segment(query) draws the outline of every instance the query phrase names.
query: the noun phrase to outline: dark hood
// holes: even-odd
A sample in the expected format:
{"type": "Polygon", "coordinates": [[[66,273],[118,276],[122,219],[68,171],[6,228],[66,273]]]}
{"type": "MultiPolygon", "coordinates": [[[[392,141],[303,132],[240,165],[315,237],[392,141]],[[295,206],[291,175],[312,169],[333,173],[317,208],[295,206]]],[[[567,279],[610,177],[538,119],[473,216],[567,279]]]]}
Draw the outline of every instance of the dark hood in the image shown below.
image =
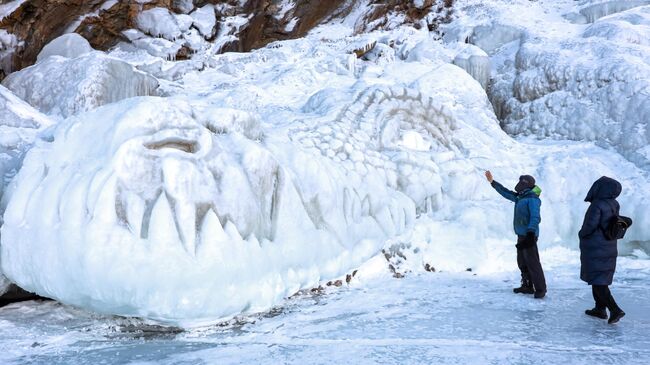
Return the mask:
{"type": "Polygon", "coordinates": [[[587,195],[585,199],[586,202],[592,202],[596,200],[603,199],[613,199],[617,198],[620,194],[622,190],[622,186],[617,180],[604,176],[594,182],[587,195]]]}

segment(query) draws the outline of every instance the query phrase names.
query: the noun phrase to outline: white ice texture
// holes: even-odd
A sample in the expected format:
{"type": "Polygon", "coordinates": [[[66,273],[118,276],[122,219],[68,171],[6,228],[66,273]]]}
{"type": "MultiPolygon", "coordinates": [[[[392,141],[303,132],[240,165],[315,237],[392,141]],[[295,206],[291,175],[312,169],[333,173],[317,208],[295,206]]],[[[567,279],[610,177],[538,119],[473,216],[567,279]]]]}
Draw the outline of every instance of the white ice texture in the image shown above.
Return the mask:
{"type": "Polygon", "coordinates": [[[1,83],[18,96],[43,113],[61,117],[65,117],[130,97],[155,94],[158,82],[155,78],[137,70],[132,65],[98,51],[94,51],[71,58],[55,55],[43,59],[34,65],[9,75],[1,83]]]}
{"type": "MultiPolygon", "coordinates": [[[[15,175],[21,166],[23,158],[26,152],[38,138],[40,132],[54,123],[51,119],[40,113],[13,94],[7,89],[0,85],[0,119],[0,198],[3,195],[6,185],[15,175]]],[[[0,273],[0,294],[4,293],[8,287],[9,283],[4,276],[0,273]]]]}
{"type": "MultiPolygon", "coordinates": [[[[486,49],[498,60],[490,89],[490,97],[506,131],[515,135],[532,135],[542,138],[568,139],[578,141],[593,141],[602,146],[614,148],[625,157],[645,170],[650,170],[650,130],[647,125],[650,120],[650,5],[638,7],[619,13],[603,17],[588,26],[565,26],[569,32],[576,32],[576,36],[559,38],[553,33],[531,31],[509,43],[500,43],[498,48],[490,46],[486,49]]],[[[471,38],[481,44],[484,37],[477,37],[475,32],[471,38]]],[[[496,25],[480,27],[480,29],[499,29],[496,25]]]]}
{"type": "Polygon", "coordinates": [[[68,33],[56,38],[46,45],[43,48],[37,57],[37,62],[42,61],[48,57],[53,56],[60,56],[68,58],[75,58],[87,53],[94,51],[87,40],[77,33],[68,33]]]}
{"type": "MultiPolygon", "coordinates": [[[[648,244],[650,233],[650,194],[647,190],[648,172],[617,153],[588,142],[514,140],[502,130],[484,89],[487,69],[499,70],[488,89],[491,96],[512,94],[507,100],[512,119],[518,106],[556,93],[543,72],[566,64],[559,84],[567,95],[596,109],[611,102],[579,90],[599,91],[592,68],[577,67],[593,50],[607,49],[590,60],[625,93],[648,64],[640,44],[620,44],[585,36],[587,26],[568,23],[557,11],[553,16],[569,28],[555,31],[542,20],[531,22],[533,29],[522,29],[523,14],[515,7],[515,19],[499,19],[498,25],[453,23],[449,29],[451,44],[442,46],[425,30],[406,28],[354,37],[340,25],[325,26],[304,39],[276,42],[255,52],[206,57],[203,72],[181,65],[173,83],[162,83],[162,97],[127,98],[126,90],[148,90],[148,76],[125,66],[129,88],[102,81],[120,97],[97,97],[79,85],[96,85],[108,72],[91,70],[104,63],[123,62],[95,51],[72,59],[52,56],[32,68],[9,76],[11,89],[40,110],[69,117],[55,128],[52,142],[38,141],[2,199],[6,208],[1,234],[2,271],[21,287],[66,303],[104,313],[142,317],[185,327],[209,324],[235,315],[266,310],[298,291],[351,272],[386,248],[401,247],[405,268],[420,269],[426,261],[441,270],[462,271],[468,266],[487,273],[505,269],[495,255],[513,247],[511,204],[498,196],[483,178],[483,170],[491,169],[498,180],[511,187],[522,172],[534,175],[543,191],[541,249],[559,245],[577,249],[576,235],[587,205],[582,201],[591,183],[602,175],[614,176],[623,184],[622,211],[636,222],[620,245],[622,251],[648,244]],[[540,28],[564,39],[560,42],[532,42],[540,28]],[[350,49],[370,49],[366,57],[359,60],[350,49]],[[467,38],[476,46],[462,45],[467,38]]],[[[561,102],[518,121],[539,118],[539,125],[553,129],[554,112],[565,107],[561,102]]],[[[575,129],[588,136],[603,128],[597,123],[590,125],[567,114],[575,129]]],[[[144,70],[152,55],[115,51],[144,70]]],[[[634,94],[615,102],[643,113],[643,101],[633,105],[634,94]]],[[[538,3],[516,0],[518,6],[532,6],[531,16],[545,16],[538,3]]],[[[144,18],[150,34],[173,34],[144,18]]],[[[634,140],[635,128],[622,128],[620,141],[634,140]]],[[[158,58],[160,70],[177,65],[158,58]]],[[[490,6],[472,7],[479,13],[490,6]]],[[[517,124],[506,119],[506,128],[517,124]]]]}

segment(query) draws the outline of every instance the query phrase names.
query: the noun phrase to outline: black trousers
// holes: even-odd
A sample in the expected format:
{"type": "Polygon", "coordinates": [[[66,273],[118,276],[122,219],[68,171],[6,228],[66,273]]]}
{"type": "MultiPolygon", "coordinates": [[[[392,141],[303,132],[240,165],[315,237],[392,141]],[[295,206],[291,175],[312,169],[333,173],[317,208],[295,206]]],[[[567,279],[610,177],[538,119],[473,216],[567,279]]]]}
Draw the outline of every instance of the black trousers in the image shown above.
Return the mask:
{"type": "Polygon", "coordinates": [[[606,308],[610,310],[610,312],[616,312],[621,310],[615,301],[607,285],[592,285],[592,292],[595,302],[595,309],[600,310],[605,310],[606,308]]]}
{"type": "MultiPolygon", "coordinates": [[[[543,269],[539,257],[538,249],[536,241],[532,246],[524,247],[517,247],[517,263],[521,273],[522,283],[523,286],[533,286],[535,291],[546,292],[547,288],[543,269]]],[[[524,236],[519,236],[518,241],[518,246],[522,246],[524,236]]]]}

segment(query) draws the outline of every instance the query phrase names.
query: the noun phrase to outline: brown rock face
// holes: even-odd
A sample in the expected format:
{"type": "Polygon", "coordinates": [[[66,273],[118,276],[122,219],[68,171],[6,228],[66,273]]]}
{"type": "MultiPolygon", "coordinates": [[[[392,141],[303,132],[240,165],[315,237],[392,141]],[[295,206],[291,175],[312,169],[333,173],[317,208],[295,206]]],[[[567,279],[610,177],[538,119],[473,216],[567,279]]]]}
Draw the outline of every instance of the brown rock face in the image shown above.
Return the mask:
{"type": "MultiPolygon", "coordinates": [[[[239,0],[153,0],[143,4],[135,0],[120,0],[108,8],[102,8],[105,0],[26,0],[11,14],[0,21],[0,27],[24,42],[13,54],[9,69],[0,70],[0,76],[33,64],[42,47],[53,39],[67,32],[75,31],[85,37],[95,49],[107,50],[121,41],[129,42],[121,32],[136,27],[136,18],[140,12],[156,7],[166,8],[175,13],[189,13],[195,9],[210,4],[215,5],[218,36],[233,35],[234,39],[222,45],[220,52],[233,51],[246,52],[274,41],[302,37],[317,25],[326,21],[347,16],[357,3],[353,0],[298,0],[291,2],[290,9],[279,0],[248,0],[243,2],[239,0]],[[228,28],[228,18],[237,15],[249,18],[248,23],[242,27],[228,28]]],[[[396,13],[405,13],[405,21],[417,24],[429,14],[437,12],[441,14],[452,5],[452,0],[425,0],[423,6],[416,7],[413,0],[377,0],[372,2],[362,17],[357,20],[356,30],[360,32],[393,26],[389,22],[389,15],[396,13]]],[[[185,59],[192,56],[185,46],[176,58],[185,59]]]]}

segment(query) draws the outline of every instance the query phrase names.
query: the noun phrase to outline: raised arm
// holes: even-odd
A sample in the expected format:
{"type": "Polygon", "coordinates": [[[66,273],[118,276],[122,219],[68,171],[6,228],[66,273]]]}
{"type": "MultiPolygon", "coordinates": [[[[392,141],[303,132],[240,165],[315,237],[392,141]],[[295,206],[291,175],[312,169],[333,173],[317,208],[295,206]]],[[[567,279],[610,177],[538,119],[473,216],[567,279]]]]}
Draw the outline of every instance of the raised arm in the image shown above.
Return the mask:
{"type": "Polygon", "coordinates": [[[505,187],[494,180],[492,173],[488,170],[489,171],[485,171],[485,176],[487,180],[496,191],[505,198],[511,201],[516,202],[516,199],[517,195],[515,192],[505,188],[505,187]]]}
{"type": "Polygon", "coordinates": [[[517,198],[517,193],[506,188],[495,180],[491,181],[491,186],[501,195],[505,198],[513,202],[516,202],[517,198]]]}
{"type": "Polygon", "coordinates": [[[580,238],[585,238],[591,235],[598,229],[601,217],[601,213],[600,209],[597,205],[592,203],[587,210],[583,223],[582,227],[578,234],[580,238]]]}

